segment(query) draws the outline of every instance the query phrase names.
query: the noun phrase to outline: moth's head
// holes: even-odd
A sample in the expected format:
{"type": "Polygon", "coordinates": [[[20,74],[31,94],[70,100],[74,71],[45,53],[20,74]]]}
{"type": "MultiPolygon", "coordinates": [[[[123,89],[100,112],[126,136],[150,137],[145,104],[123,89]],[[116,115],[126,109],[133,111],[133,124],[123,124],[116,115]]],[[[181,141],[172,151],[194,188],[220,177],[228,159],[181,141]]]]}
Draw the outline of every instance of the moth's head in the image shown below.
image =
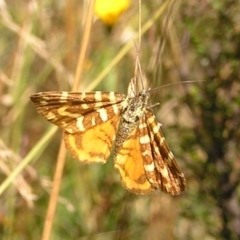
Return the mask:
{"type": "Polygon", "coordinates": [[[149,90],[143,90],[139,92],[137,96],[137,97],[142,99],[143,102],[147,103],[148,100],[150,96],[149,90]]]}

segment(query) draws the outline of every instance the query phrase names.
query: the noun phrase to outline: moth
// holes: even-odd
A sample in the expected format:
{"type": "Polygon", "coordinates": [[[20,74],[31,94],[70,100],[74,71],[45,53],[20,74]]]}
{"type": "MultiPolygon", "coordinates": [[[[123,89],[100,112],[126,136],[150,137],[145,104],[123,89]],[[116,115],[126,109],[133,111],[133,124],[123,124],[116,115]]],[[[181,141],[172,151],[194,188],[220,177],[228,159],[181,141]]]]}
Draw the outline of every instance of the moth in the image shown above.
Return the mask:
{"type": "Polygon", "coordinates": [[[56,91],[35,93],[30,98],[36,106],[38,113],[52,123],[63,129],[64,133],[64,140],[67,149],[73,157],[82,162],[89,163],[106,163],[115,142],[114,155],[114,166],[119,171],[122,183],[125,188],[131,192],[137,194],[146,194],[159,189],[172,195],[177,195],[184,191],[186,187],[186,180],[166,142],[161,130],[161,124],[158,123],[150,107],[147,106],[150,95],[149,90],[143,90],[135,93],[133,81],[131,81],[128,88],[128,92],[127,96],[123,94],[114,92],[103,92],[99,91],[91,92],[78,92],[56,91]]]}

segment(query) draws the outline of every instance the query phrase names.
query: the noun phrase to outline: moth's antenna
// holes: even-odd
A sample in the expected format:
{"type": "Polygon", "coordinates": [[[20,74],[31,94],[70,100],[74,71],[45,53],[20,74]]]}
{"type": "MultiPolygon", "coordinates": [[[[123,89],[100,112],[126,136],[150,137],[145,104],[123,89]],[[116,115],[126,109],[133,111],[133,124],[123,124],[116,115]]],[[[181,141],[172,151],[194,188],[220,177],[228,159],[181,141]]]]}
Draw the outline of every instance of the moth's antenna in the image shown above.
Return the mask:
{"type": "Polygon", "coordinates": [[[171,86],[176,84],[180,84],[195,83],[204,82],[207,80],[196,80],[198,81],[194,80],[191,80],[187,81],[181,82],[183,81],[181,81],[169,83],[158,87],[147,90],[150,92],[153,92],[163,88],[171,86]]]}
{"type": "Polygon", "coordinates": [[[140,75],[141,82],[142,86],[142,89],[144,89],[143,78],[143,76],[141,66],[139,57],[140,55],[140,48],[137,47],[135,42],[134,41],[134,45],[137,52],[137,55],[135,65],[135,74],[134,76],[136,77],[134,77],[136,81],[137,76],[140,75]]]}

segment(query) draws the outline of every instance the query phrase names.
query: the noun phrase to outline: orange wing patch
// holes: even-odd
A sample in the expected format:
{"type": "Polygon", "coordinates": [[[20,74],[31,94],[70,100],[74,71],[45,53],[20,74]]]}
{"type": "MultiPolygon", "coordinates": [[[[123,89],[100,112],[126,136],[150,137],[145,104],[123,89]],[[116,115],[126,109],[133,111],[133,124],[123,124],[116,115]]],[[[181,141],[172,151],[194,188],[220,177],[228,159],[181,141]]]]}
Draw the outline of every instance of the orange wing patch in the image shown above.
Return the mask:
{"type": "Polygon", "coordinates": [[[132,132],[128,139],[124,142],[121,149],[120,148],[115,157],[115,167],[119,172],[121,176],[122,184],[130,191],[136,194],[146,194],[151,192],[154,190],[150,183],[147,179],[146,174],[144,168],[144,160],[142,155],[141,150],[138,133],[138,128],[135,128],[132,132]]]}
{"type": "Polygon", "coordinates": [[[115,139],[116,134],[116,130],[119,124],[120,118],[117,114],[114,117],[105,122],[100,123],[93,127],[88,129],[84,132],[77,132],[72,134],[64,131],[64,138],[66,147],[69,151],[72,156],[80,161],[88,163],[98,162],[99,163],[105,163],[110,154],[112,147],[113,142],[115,139]]]}

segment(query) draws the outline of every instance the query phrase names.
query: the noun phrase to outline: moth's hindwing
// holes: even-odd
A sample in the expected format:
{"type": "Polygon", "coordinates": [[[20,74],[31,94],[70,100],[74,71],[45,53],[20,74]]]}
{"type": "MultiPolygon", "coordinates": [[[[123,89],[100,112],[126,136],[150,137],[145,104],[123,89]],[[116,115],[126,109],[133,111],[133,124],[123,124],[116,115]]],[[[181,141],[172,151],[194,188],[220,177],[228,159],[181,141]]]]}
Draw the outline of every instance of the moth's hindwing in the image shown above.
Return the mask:
{"type": "Polygon", "coordinates": [[[130,191],[137,194],[146,194],[152,192],[154,189],[151,184],[148,180],[144,167],[144,158],[141,151],[141,145],[139,139],[139,128],[135,128],[131,133],[127,140],[123,144],[122,146],[116,154],[115,159],[115,167],[119,172],[121,176],[122,184],[130,191]]]}

